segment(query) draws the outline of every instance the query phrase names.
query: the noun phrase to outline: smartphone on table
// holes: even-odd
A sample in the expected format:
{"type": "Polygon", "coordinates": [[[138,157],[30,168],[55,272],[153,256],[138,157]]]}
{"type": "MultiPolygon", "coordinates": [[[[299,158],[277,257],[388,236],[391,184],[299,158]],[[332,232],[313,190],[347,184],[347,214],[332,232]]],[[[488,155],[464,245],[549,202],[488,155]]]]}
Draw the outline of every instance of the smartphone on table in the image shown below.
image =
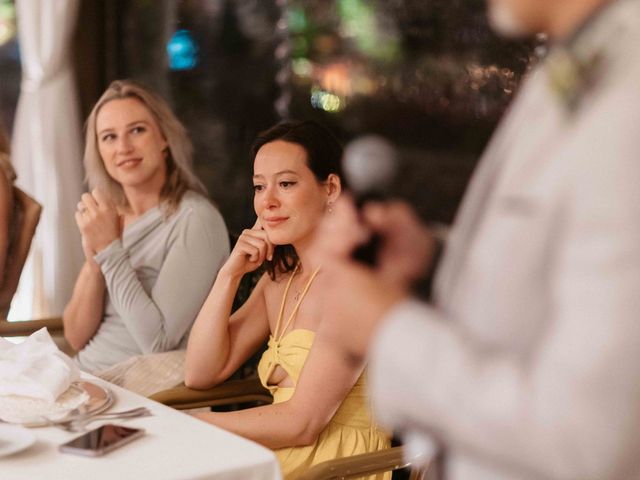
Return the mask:
{"type": "Polygon", "coordinates": [[[133,428],[129,427],[110,424],[106,424],[99,427],[69,441],[59,446],[60,452],[77,454],[88,456],[100,456],[144,435],[144,429],[133,428]]]}

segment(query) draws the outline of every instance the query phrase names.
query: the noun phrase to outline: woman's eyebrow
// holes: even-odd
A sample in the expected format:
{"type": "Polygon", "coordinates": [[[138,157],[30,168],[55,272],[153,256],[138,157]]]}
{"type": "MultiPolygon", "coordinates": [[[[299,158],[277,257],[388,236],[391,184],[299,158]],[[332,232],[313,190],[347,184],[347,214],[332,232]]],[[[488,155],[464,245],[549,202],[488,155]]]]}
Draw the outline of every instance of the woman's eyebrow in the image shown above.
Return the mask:
{"type": "MultiPolygon", "coordinates": [[[[134,125],[139,124],[143,124],[147,125],[148,123],[146,120],[142,119],[141,120],[137,120],[129,123],[124,127],[128,128],[134,125]]],[[[110,127],[102,130],[98,132],[98,136],[106,132],[114,131],[115,129],[116,128],[110,127]]]]}
{"type": "MultiPolygon", "coordinates": [[[[279,171],[274,174],[274,176],[279,176],[285,174],[291,174],[298,175],[298,172],[297,172],[293,170],[287,169],[285,170],[279,171]]],[[[254,174],[253,177],[255,179],[260,179],[264,178],[264,175],[260,174],[254,174]]]]}
{"type": "Polygon", "coordinates": [[[144,119],[139,119],[141,120],[138,120],[131,122],[126,125],[126,127],[129,127],[138,124],[146,124],[150,123],[148,121],[144,119]]]}

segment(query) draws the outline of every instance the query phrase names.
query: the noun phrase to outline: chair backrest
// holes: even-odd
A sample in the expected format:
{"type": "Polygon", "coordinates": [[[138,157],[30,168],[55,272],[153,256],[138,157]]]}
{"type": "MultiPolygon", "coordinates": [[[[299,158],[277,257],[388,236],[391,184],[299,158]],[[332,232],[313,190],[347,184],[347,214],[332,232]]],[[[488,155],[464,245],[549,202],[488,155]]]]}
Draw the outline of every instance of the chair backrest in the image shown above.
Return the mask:
{"type": "Polygon", "coordinates": [[[15,221],[17,224],[16,237],[12,241],[5,268],[5,272],[0,272],[0,275],[4,275],[4,281],[0,290],[0,320],[6,319],[11,302],[17,288],[22,270],[29,252],[32,240],[41,215],[42,208],[40,204],[20,189],[14,186],[13,189],[17,212],[15,221]]]}

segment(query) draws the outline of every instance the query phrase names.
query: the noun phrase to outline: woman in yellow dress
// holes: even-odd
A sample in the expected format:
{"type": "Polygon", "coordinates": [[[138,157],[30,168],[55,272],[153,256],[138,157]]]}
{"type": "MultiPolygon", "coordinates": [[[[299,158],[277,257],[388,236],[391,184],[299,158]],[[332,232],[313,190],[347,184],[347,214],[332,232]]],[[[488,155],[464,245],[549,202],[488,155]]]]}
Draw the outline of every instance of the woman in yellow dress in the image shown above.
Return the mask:
{"type": "Polygon", "coordinates": [[[261,134],[254,145],[254,207],[258,218],[253,228],[245,230],[239,238],[228,260],[219,272],[215,283],[193,326],[187,348],[185,382],[191,388],[209,388],[225,380],[268,339],[268,346],[258,366],[259,378],[273,395],[274,404],[234,412],[197,414],[201,419],[258,442],[276,451],[285,479],[293,479],[316,463],[331,459],[388,448],[389,440],[375,425],[370,416],[362,366],[345,362],[323,332],[323,304],[326,300],[313,281],[323,270],[308,256],[319,222],[341,193],[342,186],[340,161],[342,150],[336,139],[320,125],[306,121],[280,124],[261,134]],[[243,275],[264,266],[265,271],[246,303],[234,313],[230,313],[234,296],[243,275]]]}

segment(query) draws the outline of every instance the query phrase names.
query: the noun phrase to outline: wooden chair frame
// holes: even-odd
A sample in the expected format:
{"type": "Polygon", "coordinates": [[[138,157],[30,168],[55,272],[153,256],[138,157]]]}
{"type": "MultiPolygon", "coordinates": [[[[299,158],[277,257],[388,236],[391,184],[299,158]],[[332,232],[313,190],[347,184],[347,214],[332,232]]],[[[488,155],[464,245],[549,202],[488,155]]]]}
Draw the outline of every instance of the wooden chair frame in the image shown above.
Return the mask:
{"type": "Polygon", "coordinates": [[[17,222],[18,226],[16,237],[10,251],[10,258],[7,258],[4,272],[0,272],[4,277],[4,281],[0,290],[0,317],[6,317],[13,297],[17,288],[21,273],[28,255],[35,232],[40,219],[42,208],[40,204],[20,189],[14,186],[13,189],[14,200],[16,204],[16,212],[17,218],[11,220],[17,222]]]}

